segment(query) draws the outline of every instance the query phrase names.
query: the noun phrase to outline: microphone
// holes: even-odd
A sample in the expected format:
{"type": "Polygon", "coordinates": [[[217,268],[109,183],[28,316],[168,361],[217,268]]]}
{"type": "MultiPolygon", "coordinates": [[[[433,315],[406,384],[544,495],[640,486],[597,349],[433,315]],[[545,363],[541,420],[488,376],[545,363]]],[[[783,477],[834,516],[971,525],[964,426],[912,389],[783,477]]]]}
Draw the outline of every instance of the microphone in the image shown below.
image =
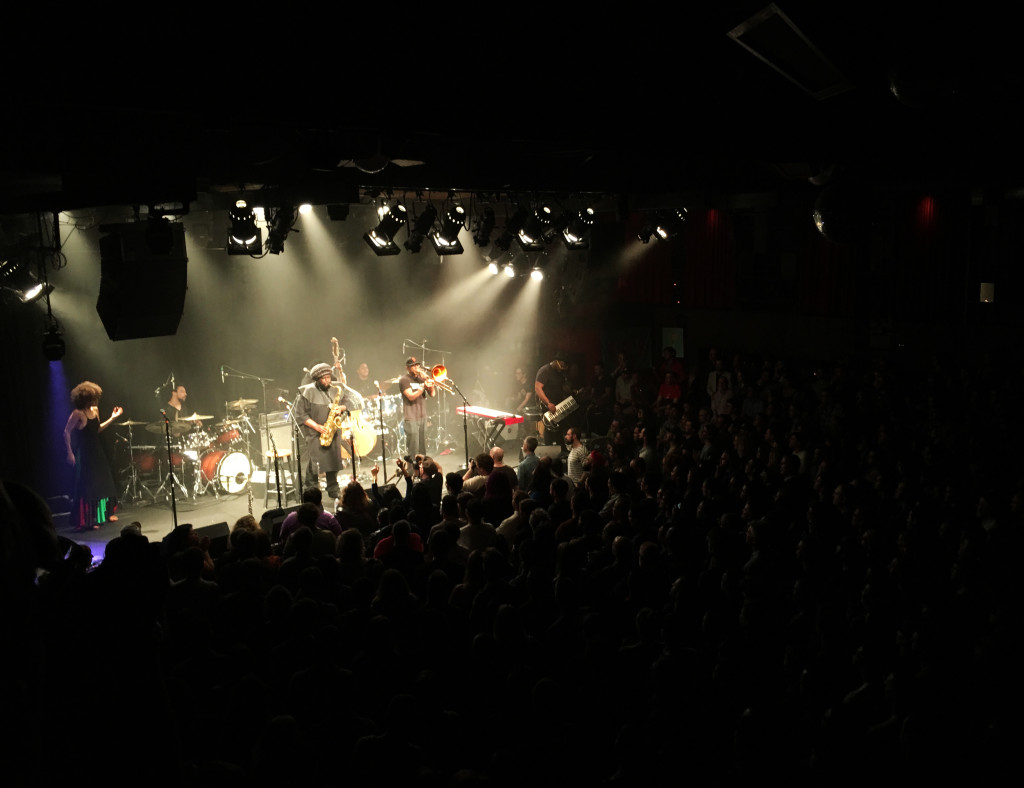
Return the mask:
{"type": "Polygon", "coordinates": [[[373,382],[378,393],[378,394],[382,394],[379,381],[375,380],[373,382]]]}
{"type": "Polygon", "coordinates": [[[287,404],[287,401],[282,397],[278,396],[276,400],[284,404],[287,404]]]}
{"type": "Polygon", "coordinates": [[[224,367],[223,364],[220,368],[221,379],[222,385],[225,381],[225,378],[224,367]]]}
{"type": "Polygon", "coordinates": [[[306,367],[303,367],[302,370],[306,375],[309,375],[310,373],[310,369],[306,367]]]}

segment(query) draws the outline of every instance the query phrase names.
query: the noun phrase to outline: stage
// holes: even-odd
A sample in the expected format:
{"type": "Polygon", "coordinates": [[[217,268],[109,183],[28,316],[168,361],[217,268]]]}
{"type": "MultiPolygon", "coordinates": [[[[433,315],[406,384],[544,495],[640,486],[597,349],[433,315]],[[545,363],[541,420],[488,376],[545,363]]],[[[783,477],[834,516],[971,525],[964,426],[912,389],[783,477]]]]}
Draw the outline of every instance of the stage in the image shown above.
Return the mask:
{"type": "MultiPolygon", "coordinates": [[[[159,542],[178,525],[189,523],[196,529],[210,528],[209,535],[223,534],[224,527],[229,530],[238,519],[250,512],[249,490],[252,491],[251,512],[258,522],[268,510],[293,507],[300,503],[300,491],[296,490],[290,470],[282,470],[283,483],[280,498],[273,483],[274,476],[271,470],[271,485],[268,493],[265,471],[256,469],[247,484],[233,477],[223,485],[231,491],[217,490],[213,485],[201,485],[204,489],[198,495],[189,470],[184,475],[185,494],[176,489],[172,508],[171,497],[159,477],[137,479],[137,485],[119,500],[115,521],[108,521],[95,530],[75,532],[68,511],[70,501],[65,497],[49,499],[58,536],[89,547],[96,563],[102,560],[107,543],[119,535],[122,528],[133,522],[139,522],[143,534],[152,542],[159,542]]],[[[465,472],[463,449],[456,447],[440,454],[437,459],[443,471],[465,472]]],[[[363,457],[358,464],[356,478],[368,493],[372,482],[370,474],[372,460],[363,457]]],[[[507,442],[499,437],[497,444],[506,450],[506,463],[515,468],[518,464],[517,438],[507,442]]],[[[394,483],[396,479],[393,458],[388,457],[388,479],[380,478],[379,484],[394,483]]],[[[351,471],[343,470],[339,475],[339,482],[343,486],[352,480],[351,471]]],[[[332,507],[325,494],[325,507],[332,507]]]]}

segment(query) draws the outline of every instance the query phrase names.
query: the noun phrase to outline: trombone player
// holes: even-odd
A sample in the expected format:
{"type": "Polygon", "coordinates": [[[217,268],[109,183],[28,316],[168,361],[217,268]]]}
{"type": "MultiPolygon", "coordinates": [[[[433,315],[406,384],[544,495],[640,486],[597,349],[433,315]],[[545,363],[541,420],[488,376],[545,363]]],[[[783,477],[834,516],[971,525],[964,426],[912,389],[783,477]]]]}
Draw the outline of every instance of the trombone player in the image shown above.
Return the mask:
{"type": "Polygon", "coordinates": [[[426,397],[436,397],[436,387],[433,378],[424,372],[418,358],[411,356],[406,359],[406,373],[399,378],[399,386],[403,400],[403,427],[406,437],[408,455],[426,454],[426,426],[427,422],[426,397]]]}

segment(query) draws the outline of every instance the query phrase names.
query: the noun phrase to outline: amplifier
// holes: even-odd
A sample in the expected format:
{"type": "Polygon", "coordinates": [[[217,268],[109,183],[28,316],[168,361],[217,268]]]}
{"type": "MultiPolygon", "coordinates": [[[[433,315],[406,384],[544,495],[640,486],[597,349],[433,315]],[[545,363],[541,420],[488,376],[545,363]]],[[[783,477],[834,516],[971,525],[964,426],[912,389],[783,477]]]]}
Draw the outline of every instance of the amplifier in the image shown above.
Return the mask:
{"type": "Polygon", "coordinates": [[[262,460],[260,464],[264,464],[267,453],[271,451],[272,447],[268,441],[267,432],[268,427],[279,454],[292,450],[292,422],[288,411],[281,411],[262,414],[259,415],[259,431],[262,460]]]}

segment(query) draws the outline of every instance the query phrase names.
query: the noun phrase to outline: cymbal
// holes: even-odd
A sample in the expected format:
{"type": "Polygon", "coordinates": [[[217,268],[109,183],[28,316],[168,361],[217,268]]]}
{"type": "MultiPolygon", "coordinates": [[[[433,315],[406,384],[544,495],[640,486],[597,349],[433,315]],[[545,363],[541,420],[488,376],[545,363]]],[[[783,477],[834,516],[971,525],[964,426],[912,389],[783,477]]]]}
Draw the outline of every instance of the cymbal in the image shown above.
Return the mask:
{"type": "Polygon", "coordinates": [[[119,423],[115,426],[121,427],[122,426],[136,426],[149,424],[150,423],[142,420],[127,420],[119,423]]]}
{"type": "MultiPolygon", "coordinates": [[[[191,425],[180,421],[176,422],[168,422],[169,434],[174,437],[180,437],[191,430],[191,425]]],[[[165,434],[165,423],[161,421],[149,423],[146,427],[146,431],[157,434],[165,434]]]]}
{"type": "Polygon", "coordinates": [[[180,421],[194,421],[209,420],[215,417],[212,415],[199,415],[195,413],[188,417],[184,417],[177,419],[180,421]]]}
{"type": "Polygon", "coordinates": [[[226,407],[240,409],[256,404],[259,401],[255,399],[241,399],[225,403],[226,407]]]}

